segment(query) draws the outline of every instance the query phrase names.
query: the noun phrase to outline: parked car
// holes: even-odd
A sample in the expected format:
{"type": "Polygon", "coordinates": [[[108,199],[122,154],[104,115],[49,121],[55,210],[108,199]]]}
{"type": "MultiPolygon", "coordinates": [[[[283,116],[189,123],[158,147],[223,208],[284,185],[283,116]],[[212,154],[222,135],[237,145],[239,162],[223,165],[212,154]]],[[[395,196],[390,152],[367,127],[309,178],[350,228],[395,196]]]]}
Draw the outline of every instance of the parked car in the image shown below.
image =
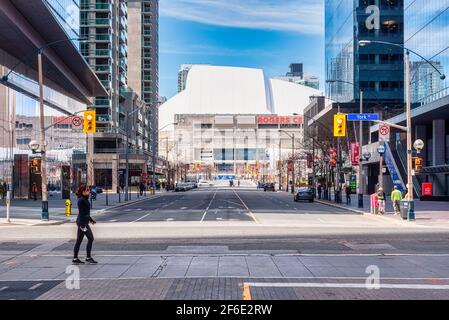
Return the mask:
{"type": "Polygon", "coordinates": [[[298,189],[295,195],[294,200],[296,202],[301,201],[305,201],[314,202],[314,200],[313,189],[309,187],[302,187],[298,189]]]}
{"type": "Polygon", "coordinates": [[[192,187],[193,188],[198,188],[198,182],[195,180],[188,180],[184,183],[190,184],[192,187]]]}
{"type": "Polygon", "coordinates": [[[257,185],[258,190],[259,189],[264,188],[265,185],[266,184],[261,181],[259,181],[257,185]]]}
{"type": "Polygon", "coordinates": [[[273,183],[267,183],[264,185],[264,189],[265,193],[267,191],[273,191],[274,193],[275,189],[275,184],[273,183]]]}

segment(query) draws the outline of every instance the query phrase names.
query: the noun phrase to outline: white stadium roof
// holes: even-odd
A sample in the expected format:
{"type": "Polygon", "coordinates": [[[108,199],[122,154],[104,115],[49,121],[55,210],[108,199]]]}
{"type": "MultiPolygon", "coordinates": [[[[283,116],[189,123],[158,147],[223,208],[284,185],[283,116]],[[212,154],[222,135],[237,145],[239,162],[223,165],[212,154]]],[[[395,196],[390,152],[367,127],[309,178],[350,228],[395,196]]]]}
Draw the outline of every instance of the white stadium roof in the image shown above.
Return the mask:
{"type": "MultiPolygon", "coordinates": [[[[309,103],[310,96],[321,95],[320,91],[306,86],[281,80],[269,79],[265,77],[263,70],[247,68],[200,65],[194,65],[189,72],[187,79],[186,89],[164,103],[159,109],[159,127],[161,128],[174,122],[174,115],[179,114],[195,114],[199,115],[208,114],[266,114],[291,115],[295,113],[301,113],[309,103]]],[[[166,130],[171,130],[169,125],[166,130]]]]}

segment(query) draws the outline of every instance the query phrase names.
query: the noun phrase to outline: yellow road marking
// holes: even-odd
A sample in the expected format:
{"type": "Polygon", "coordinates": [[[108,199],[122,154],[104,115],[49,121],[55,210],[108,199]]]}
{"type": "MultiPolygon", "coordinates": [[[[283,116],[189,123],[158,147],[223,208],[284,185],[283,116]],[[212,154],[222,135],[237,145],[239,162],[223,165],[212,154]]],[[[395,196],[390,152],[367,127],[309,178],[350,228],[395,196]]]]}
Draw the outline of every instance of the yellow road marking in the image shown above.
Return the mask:
{"type": "Polygon", "coordinates": [[[259,223],[259,222],[255,215],[246,204],[241,198],[235,190],[233,188],[233,191],[238,198],[244,206],[255,223],[259,223]]]}
{"type": "Polygon", "coordinates": [[[243,286],[243,300],[249,301],[247,300],[252,300],[251,296],[250,289],[249,285],[246,283],[244,283],[243,286]]]}

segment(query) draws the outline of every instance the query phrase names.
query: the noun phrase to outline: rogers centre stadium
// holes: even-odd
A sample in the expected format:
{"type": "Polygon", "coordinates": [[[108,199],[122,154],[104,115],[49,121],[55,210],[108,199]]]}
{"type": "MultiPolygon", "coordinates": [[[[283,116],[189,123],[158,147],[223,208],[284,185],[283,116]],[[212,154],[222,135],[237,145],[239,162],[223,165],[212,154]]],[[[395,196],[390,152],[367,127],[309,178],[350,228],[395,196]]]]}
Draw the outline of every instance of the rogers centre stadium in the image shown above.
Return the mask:
{"type": "MultiPolygon", "coordinates": [[[[310,102],[310,97],[321,95],[320,91],[303,85],[281,80],[267,78],[262,70],[258,69],[201,65],[194,65],[189,72],[185,89],[162,105],[159,110],[159,128],[161,128],[159,143],[160,155],[175,164],[176,172],[172,174],[175,181],[181,181],[188,176],[200,179],[248,179],[268,181],[276,181],[280,170],[288,170],[291,166],[293,146],[296,154],[302,154],[303,142],[303,111],[310,102]]],[[[305,160],[300,157],[295,157],[295,166],[299,172],[299,176],[305,179],[307,175],[305,160]]]]}

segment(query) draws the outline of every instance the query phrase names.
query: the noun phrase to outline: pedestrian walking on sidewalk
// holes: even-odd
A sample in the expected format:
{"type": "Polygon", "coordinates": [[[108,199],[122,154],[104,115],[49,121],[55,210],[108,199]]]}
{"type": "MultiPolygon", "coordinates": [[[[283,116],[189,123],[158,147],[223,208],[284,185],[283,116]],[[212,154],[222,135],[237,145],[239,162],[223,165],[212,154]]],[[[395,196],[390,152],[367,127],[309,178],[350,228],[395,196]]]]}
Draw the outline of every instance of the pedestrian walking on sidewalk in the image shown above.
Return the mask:
{"type": "Polygon", "coordinates": [[[78,257],[80,246],[85,235],[88,240],[87,247],[87,253],[86,262],[90,264],[96,264],[97,262],[92,258],[91,253],[93,243],[94,239],[93,233],[89,225],[91,223],[96,225],[96,221],[91,218],[90,213],[90,207],[89,198],[90,192],[89,188],[85,185],[81,185],[77,190],[76,195],[78,198],[78,209],[79,213],[76,221],[77,229],[77,238],[76,243],[74,249],[74,256],[72,262],[74,264],[85,264],[78,257]]]}
{"type": "Polygon", "coordinates": [[[349,185],[346,185],[345,189],[346,197],[346,201],[347,205],[350,205],[351,203],[351,193],[352,191],[349,185]]]}
{"type": "Polygon", "coordinates": [[[378,198],[379,210],[379,214],[383,215],[384,213],[385,215],[385,202],[386,196],[384,191],[383,188],[379,188],[377,194],[378,198]]]}
{"type": "Polygon", "coordinates": [[[322,195],[322,186],[320,183],[317,188],[318,195],[318,199],[321,199],[322,195]]]}
{"type": "Polygon", "coordinates": [[[142,182],[140,182],[139,186],[140,196],[144,196],[143,195],[145,188],[145,184],[142,182]]]}
{"type": "Polygon", "coordinates": [[[395,186],[393,191],[391,194],[391,200],[392,200],[395,213],[395,215],[399,215],[400,213],[400,204],[403,198],[402,199],[402,194],[400,190],[399,190],[397,186],[395,186]]]}

